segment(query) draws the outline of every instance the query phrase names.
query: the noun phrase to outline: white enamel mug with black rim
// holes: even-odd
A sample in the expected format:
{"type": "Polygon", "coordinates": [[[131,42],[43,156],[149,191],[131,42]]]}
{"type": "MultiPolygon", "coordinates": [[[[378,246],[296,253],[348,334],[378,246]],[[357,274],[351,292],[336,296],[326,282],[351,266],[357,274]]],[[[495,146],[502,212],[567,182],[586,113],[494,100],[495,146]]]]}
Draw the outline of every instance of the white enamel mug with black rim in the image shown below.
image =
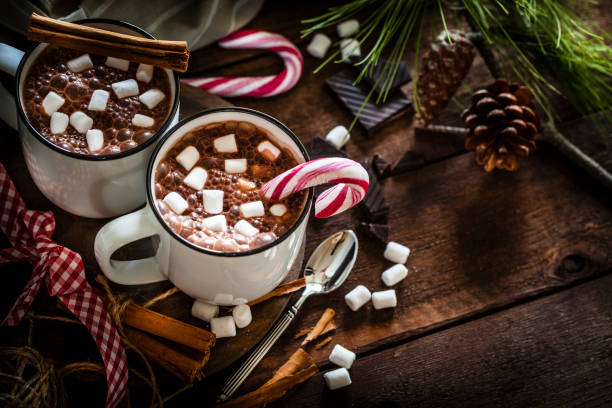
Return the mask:
{"type": "MultiPolygon", "coordinates": [[[[165,69],[170,85],[171,108],[165,124],[146,142],[132,149],[112,155],[86,155],[65,150],[52,143],[34,129],[26,117],[22,100],[23,84],[32,64],[48,44],[40,43],[26,53],[5,44],[0,44],[0,69],[15,76],[16,80],[16,94],[15,98],[0,84],[0,101],[3,105],[0,115],[5,121],[19,132],[23,152],[28,169],[37,187],[49,200],[62,209],[75,215],[91,218],[106,218],[121,215],[133,210],[144,204],[146,195],[144,183],[146,166],[156,144],[160,137],[172,126],[178,122],[180,85],[178,73],[165,69]]],[[[93,27],[148,38],[153,38],[149,33],[131,24],[107,19],[90,19],[75,22],[93,27]]]]}
{"type": "Polygon", "coordinates": [[[147,204],[143,209],[120,217],[103,226],[96,236],[94,247],[95,255],[102,271],[113,282],[128,285],[145,284],[169,279],[179,289],[197,300],[226,306],[247,302],[263,296],[283,281],[297,259],[301,259],[307,223],[313,199],[313,188],[309,189],[304,207],[295,224],[283,235],[269,244],[245,252],[219,252],[200,247],[185,239],[171,229],[164,221],[155,206],[154,189],[154,171],[169,149],[191,130],[213,122],[236,121],[247,121],[268,131],[272,142],[289,150],[300,164],[309,160],[307,152],[297,137],[284,125],[275,119],[260,112],[244,108],[226,107],[203,111],[178,123],[162,137],[149,162],[146,180],[147,204]],[[116,250],[129,243],[150,236],[159,236],[159,245],[155,257],[138,260],[124,261],[111,260],[111,256],[116,250]]]}

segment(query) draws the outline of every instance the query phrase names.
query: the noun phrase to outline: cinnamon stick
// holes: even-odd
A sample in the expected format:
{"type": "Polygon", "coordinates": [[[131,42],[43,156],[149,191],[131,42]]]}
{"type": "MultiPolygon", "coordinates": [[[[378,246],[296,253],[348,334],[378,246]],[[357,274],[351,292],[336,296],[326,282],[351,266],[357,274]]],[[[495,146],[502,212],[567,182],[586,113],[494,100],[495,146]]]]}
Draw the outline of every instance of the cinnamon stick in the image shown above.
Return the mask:
{"type": "MultiPolygon", "coordinates": [[[[323,330],[319,335],[320,336],[325,334],[338,328],[334,320],[332,320],[327,324],[323,330]]],[[[294,339],[297,339],[306,335],[313,330],[314,327],[309,327],[311,328],[306,328],[302,330],[295,335],[294,334],[294,339]]]]}
{"type": "Polygon", "coordinates": [[[183,72],[187,70],[189,55],[186,41],[166,41],[156,40],[104,30],[83,25],[71,23],[41,16],[33,13],[31,17],[27,38],[34,41],[42,42],[64,47],[106,56],[110,56],[170,69],[183,72]]]}
{"type": "Polygon", "coordinates": [[[319,320],[313,328],[307,335],[303,342],[302,341],[302,346],[317,338],[323,331],[327,325],[333,318],[335,314],[334,310],[330,308],[327,308],[319,320]]]}
{"type": "Polygon", "coordinates": [[[312,363],[312,357],[306,352],[302,348],[298,348],[291,356],[288,361],[276,370],[272,378],[266,382],[263,386],[269,385],[283,378],[294,374],[308,365],[312,363]]]}
{"type": "Polygon", "coordinates": [[[315,345],[314,348],[315,350],[319,350],[320,349],[326,345],[331,342],[332,338],[330,335],[323,340],[315,345]]]}
{"type": "Polygon", "coordinates": [[[280,296],[292,293],[304,287],[305,285],[305,278],[303,277],[298,279],[278,286],[273,290],[267,294],[259,298],[247,303],[250,306],[260,303],[269,299],[273,297],[280,296]]]}

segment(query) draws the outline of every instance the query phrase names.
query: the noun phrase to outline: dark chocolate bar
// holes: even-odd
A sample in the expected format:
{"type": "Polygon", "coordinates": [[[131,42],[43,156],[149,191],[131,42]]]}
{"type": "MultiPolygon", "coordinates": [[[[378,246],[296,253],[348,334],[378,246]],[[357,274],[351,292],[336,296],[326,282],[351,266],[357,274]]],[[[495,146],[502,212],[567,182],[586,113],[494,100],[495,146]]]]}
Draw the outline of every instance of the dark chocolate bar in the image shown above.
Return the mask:
{"type": "MultiPolygon", "coordinates": [[[[383,74],[383,70],[388,60],[380,59],[378,63],[372,68],[372,72],[367,74],[365,78],[369,85],[376,87],[376,96],[383,91],[384,84],[389,75],[397,68],[397,71],[389,90],[389,94],[398,90],[402,86],[411,80],[411,76],[405,62],[400,60],[399,66],[396,65],[391,67],[388,71],[383,74]]],[[[358,65],[354,68],[360,69],[358,65]]]]}
{"type": "Polygon", "coordinates": [[[388,241],[390,227],[388,225],[384,224],[369,223],[365,222],[362,222],[357,225],[357,230],[365,235],[381,244],[386,245],[388,241]]]}
{"type": "Polygon", "coordinates": [[[313,141],[310,147],[309,151],[310,159],[316,159],[324,157],[336,157],[351,158],[348,154],[343,151],[339,149],[334,145],[326,140],[320,137],[316,137],[313,141]]]}
{"type": "Polygon", "coordinates": [[[381,217],[389,212],[389,206],[386,201],[381,186],[368,159],[367,159],[360,162],[363,167],[367,170],[369,177],[369,188],[367,194],[360,203],[367,213],[370,219],[381,217]]]}
{"type": "Polygon", "coordinates": [[[391,167],[390,163],[386,161],[383,157],[378,154],[374,154],[372,161],[372,166],[376,174],[379,179],[387,177],[391,175],[391,167]]]}

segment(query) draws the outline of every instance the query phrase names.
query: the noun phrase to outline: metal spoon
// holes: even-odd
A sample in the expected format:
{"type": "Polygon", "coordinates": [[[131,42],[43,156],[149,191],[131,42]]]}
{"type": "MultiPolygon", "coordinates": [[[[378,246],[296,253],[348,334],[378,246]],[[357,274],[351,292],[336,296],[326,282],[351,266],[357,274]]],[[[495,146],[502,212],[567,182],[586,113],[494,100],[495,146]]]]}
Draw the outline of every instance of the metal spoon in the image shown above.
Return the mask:
{"type": "Polygon", "coordinates": [[[358,240],[353,230],[344,230],[330,236],[318,246],[308,260],[304,273],[306,284],[301,296],[295,304],[291,306],[252,352],[247,359],[234,373],[227,381],[222,388],[221,393],[217,398],[217,403],[225,401],[234,393],[263,358],[290,324],[300,308],[309,296],[316,294],[326,294],[336,289],[344,282],[354,265],[358,250],[358,240]]]}

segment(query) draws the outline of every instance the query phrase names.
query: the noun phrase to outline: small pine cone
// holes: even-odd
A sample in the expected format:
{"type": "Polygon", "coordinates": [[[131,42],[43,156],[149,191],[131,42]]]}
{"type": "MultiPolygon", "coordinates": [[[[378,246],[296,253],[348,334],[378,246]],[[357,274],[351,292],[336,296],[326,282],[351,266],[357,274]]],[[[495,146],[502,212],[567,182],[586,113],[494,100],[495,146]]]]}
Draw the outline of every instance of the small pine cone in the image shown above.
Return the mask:
{"type": "Polygon", "coordinates": [[[496,168],[513,171],[518,168],[517,156],[526,157],[536,149],[534,138],[538,131],[539,124],[533,95],[527,87],[508,82],[502,79],[498,79],[486,88],[474,92],[471,105],[463,112],[461,116],[469,130],[465,144],[466,150],[475,150],[477,163],[484,166],[485,171],[489,172],[496,168]]]}
{"type": "Polygon", "coordinates": [[[461,32],[452,30],[450,36],[453,44],[449,44],[446,31],[442,32],[432,44],[430,49],[426,53],[422,61],[417,83],[417,91],[418,99],[416,120],[419,126],[427,126],[445,107],[457,90],[467,74],[470,68],[476,53],[473,45],[461,32]]]}

